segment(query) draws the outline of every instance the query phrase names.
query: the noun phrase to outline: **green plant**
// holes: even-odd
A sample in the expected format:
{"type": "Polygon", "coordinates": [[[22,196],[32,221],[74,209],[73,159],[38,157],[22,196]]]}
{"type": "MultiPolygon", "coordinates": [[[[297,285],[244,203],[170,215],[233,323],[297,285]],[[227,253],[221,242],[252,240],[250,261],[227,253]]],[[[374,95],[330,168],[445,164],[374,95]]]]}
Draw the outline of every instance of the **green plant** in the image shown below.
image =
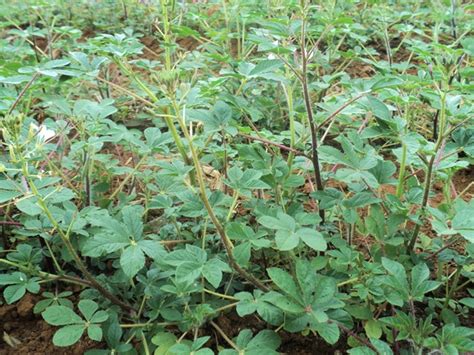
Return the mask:
{"type": "Polygon", "coordinates": [[[403,1],[392,3],[350,0],[325,2],[228,0],[203,2],[166,0],[155,4],[145,1],[74,2],[29,0],[0,6],[0,282],[7,305],[20,301],[27,292],[42,295],[34,308],[50,325],[59,327],[52,342],[59,347],[77,344],[85,332],[99,345],[87,353],[154,354],[246,354],[291,352],[290,347],[314,343],[313,352],[326,346],[352,354],[459,353],[474,351],[470,315],[473,306],[474,206],[471,181],[474,145],[471,5],[456,0],[438,3],[403,1]]]}
{"type": "Polygon", "coordinates": [[[84,318],[78,315],[70,308],[66,306],[58,305],[49,306],[42,314],[45,321],[54,326],[63,326],[54,333],[53,342],[56,346],[67,347],[77,342],[86,330],[89,338],[96,341],[101,341],[103,332],[99,324],[107,320],[108,315],[104,310],[97,311],[99,307],[94,301],[88,300],[81,300],[78,304],[78,308],[84,318]]]}

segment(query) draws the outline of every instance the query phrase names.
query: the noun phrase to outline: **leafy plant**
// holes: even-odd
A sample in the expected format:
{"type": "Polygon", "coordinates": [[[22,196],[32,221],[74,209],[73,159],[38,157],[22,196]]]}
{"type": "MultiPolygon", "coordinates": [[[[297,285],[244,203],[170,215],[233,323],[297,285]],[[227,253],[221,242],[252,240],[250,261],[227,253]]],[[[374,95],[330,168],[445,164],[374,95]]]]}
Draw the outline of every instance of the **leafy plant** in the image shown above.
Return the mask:
{"type": "Polygon", "coordinates": [[[346,351],[351,354],[460,353],[473,351],[470,317],[473,305],[474,216],[472,172],[474,144],[472,4],[455,0],[442,2],[312,1],[149,1],[67,2],[56,0],[26,1],[0,4],[0,286],[7,305],[20,301],[27,292],[43,295],[33,310],[53,326],[59,326],[52,342],[65,347],[79,342],[86,330],[90,338],[101,343],[87,354],[212,354],[245,354],[291,352],[290,348],[315,344],[307,351],[346,351]]]}
{"type": "Polygon", "coordinates": [[[99,307],[97,303],[91,300],[81,300],[78,304],[78,308],[84,318],[81,317],[70,308],[62,305],[55,305],[49,306],[46,310],[42,312],[42,316],[50,325],[63,327],[56,331],[53,337],[53,343],[57,346],[66,347],[78,342],[86,330],[89,338],[96,341],[102,340],[103,333],[100,324],[107,320],[108,316],[107,312],[98,309],[99,307]]]}

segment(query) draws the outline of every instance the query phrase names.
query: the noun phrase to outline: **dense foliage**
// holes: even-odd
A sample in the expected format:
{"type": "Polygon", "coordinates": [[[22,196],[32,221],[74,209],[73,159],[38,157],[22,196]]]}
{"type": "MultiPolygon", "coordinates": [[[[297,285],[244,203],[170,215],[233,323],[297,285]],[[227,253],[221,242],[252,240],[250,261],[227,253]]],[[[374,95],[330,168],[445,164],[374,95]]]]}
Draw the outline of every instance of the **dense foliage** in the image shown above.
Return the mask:
{"type": "Polygon", "coordinates": [[[306,0],[112,1],[31,0],[1,3],[0,10],[0,202],[2,237],[0,244],[0,284],[5,304],[17,303],[26,293],[37,294],[35,312],[56,329],[54,345],[68,347],[86,336],[99,343],[89,354],[271,354],[285,351],[280,335],[292,333],[352,354],[432,353],[455,354],[474,351],[473,305],[474,213],[472,181],[460,186],[456,177],[471,172],[474,160],[473,7],[460,1],[387,1],[353,0],[311,2],[306,0]],[[235,327],[226,330],[217,320],[220,316],[231,319],[235,327]]]}

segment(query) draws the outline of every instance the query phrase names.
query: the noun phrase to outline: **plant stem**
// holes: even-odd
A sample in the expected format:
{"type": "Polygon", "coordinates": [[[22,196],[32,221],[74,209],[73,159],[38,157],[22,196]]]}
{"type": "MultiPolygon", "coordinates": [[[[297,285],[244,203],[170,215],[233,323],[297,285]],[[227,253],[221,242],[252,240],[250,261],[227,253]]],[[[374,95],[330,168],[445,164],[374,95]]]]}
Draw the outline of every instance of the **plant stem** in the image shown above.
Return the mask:
{"type": "MultiPolygon", "coordinates": [[[[304,102],[311,134],[312,162],[314,170],[317,191],[323,191],[324,189],[321,176],[318,153],[318,145],[317,128],[314,119],[311,99],[309,94],[307,70],[308,59],[306,55],[305,36],[306,15],[304,14],[302,22],[301,38],[302,74],[300,80],[302,86],[304,102]]],[[[321,218],[321,224],[324,224],[325,220],[325,211],[319,207],[319,214],[321,218]]]]}
{"type": "Polygon", "coordinates": [[[227,215],[226,222],[228,222],[231,218],[238,201],[239,194],[238,194],[237,190],[234,190],[233,196],[233,200],[231,205],[229,209],[229,211],[227,215]]]}
{"type": "Polygon", "coordinates": [[[21,91],[10,108],[8,110],[6,116],[9,116],[13,111],[19,103],[24,95],[25,95],[27,91],[38,77],[39,77],[39,73],[37,71],[32,77],[30,80],[21,91]]]}
{"type": "MultiPolygon", "coordinates": [[[[171,115],[169,115],[169,110],[167,107],[165,110],[165,115],[162,116],[172,136],[178,150],[184,161],[187,165],[191,165],[191,161],[187,155],[186,150],[178,133],[175,126],[171,115]]],[[[129,68],[128,68],[126,64],[119,60],[116,61],[116,62],[120,68],[136,82],[139,86],[149,97],[152,101],[154,107],[159,100],[158,98],[143,81],[139,79],[137,75],[129,68]]],[[[192,185],[195,185],[195,180],[194,175],[191,171],[189,175],[192,185]]]]}
{"type": "Polygon", "coordinates": [[[144,350],[145,355],[150,355],[150,351],[148,346],[148,342],[147,342],[145,334],[142,331],[141,333],[141,337],[144,350]]]}
{"type": "Polygon", "coordinates": [[[64,232],[51,213],[44,200],[40,194],[34,183],[29,177],[27,165],[24,161],[23,166],[23,174],[29,185],[33,194],[37,199],[37,203],[53,226],[58,232],[59,237],[76,263],[76,265],[83,274],[92,287],[96,289],[107,299],[125,309],[132,311],[134,308],[130,305],[124,302],[110,292],[100,283],[99,283],[89,271],[77,253],[69,238],[69,235],[64,232]]]}
{"type": "Polygon", "coordinates": [[[337,284],[337,287],[341,287],[345,285],[350,284],[359,280],[359,277],[354,277],[356,278],[352,278],[341,282],[337,284]]]}
{"type": "Polygon", "coordinates": [[[215,310],[216,313],[219,313],[225,310],[235,307],[240,303],[238,302],[233,302],[235,303],[228,304],[224,306],[220,307],[216,309],[215,310]]]}
{"type": "Polygon", "coordinates": [[[282,85],[286,98],[288,107],[288,111],[290,134],[290,148],[292,149],[288,155],[287,164],[289,168],[289,172],[291,173],[293,160],[295,155],[293,150],[296,142],[296,137],[294,117],[293,94],[293,88],[289,85],[282,85]]]}
{"type": "MultiPolygon", "coordinates": [[[[443,309],[447,309],[450,300],[453,296],[457,288],[461,274],[461,273],[463,266],[459,264],[454,275],[454,278],[450,288],[449,287],[449,292],[447,292],[445,300],[443,307],[443,309]]],[[[449,280],[447,278],[446,282],[448,288],[449,280]]]]}
{"type": "Polygon", "coordinates": [[[231,300],[236,301],[240,300],[239,299],[235,297],[228,295],[220,293],[204,288],[203,290],[204,292],[209,294],[212,295],[222,298],[231,300]]]}
{"type": "Polygon", "coordinates": [[[438,153],[443,143],[446,125],[446,93],[441,93],[440,123],[439,126],[439,133],[437,141],[432,155],[428,163],[425,181],[424,192],[422,202],[420,209],[420,221],[416,225],[410,241],[408,245],[408,251],[413,251],[417,239],[422,225],[423,215],[425,214],[428,201],[432,178],[434,165],[437,158],[438,153]]]}
{"type": "Polygon", "coordinates": [[[369,348],[377,354],[380,354],[380,352],[367,340],[361,337],[354,332],[350,329],[341,324],[334,321],[328,320],[328,323],[336,323],[339,328],[346,333],[354,338],[359,342],[363,344],[369,348]]]}
{"type": "Polygon", "coordinates": [[[132,177],[138,170],[147,158],[147,155],[144,155],[140,160],[135,166],[133,170],[124,178],[120,184],[110,196],[109,199],[112,200],[113,200],[116,195],[123,189],[125,185],[132,177]]]}
{"type": "Polygon", "coordinates": [[[396,191],[396,196],[400,199],[403,193],[404,187],[405,174],[406,166],[407,152],[407,148],[406,144],[402,141],[402,153],[399,172],[398,183],[396,191]]]}
{"type": "Polygon", "coordinates": [[[211,321],[210,322],[210,323],[224,339],[226,342],[240,354],[241,352],[241,351],[237,345],[228,337],[225,333],[215,322],[211,321]]]}
{"type": "Polygon", "coordinates": [[[201,199],[220,237],[227,254],[231,267],[245,279],[261,290],[267,291],[268,289],[261,281],[246,271],[238,264],[233,255],[233,244],[226,234],[225,229],[219,221],[208,199],[206,191],[206,187],[201,166],[197,152],[194,146],[192,138],[189,133],[185,123],[184,119],[180,114],[179,108],[174,98],[172,101],[174,110],[177,116],[178,122],[188,142],[188,146],[190,150],[196,175],[197,182],[201,199]]]}
{"type": "Polygon", "coordinates": [[[41,271],[33,270],[27,267],[17,263],[15,263],[5,259],[0,259],[0,263],[14,267],[24,272],[30,273],[43,279],[46,281],[52,281],[59,280],[79,285],[87,287],[91,287],[91,284],[87,281],[73,276],[65,275],[57,275],[41,271]]]}
{"type": "Polygon", "coordinates": [[[298,155],[303,156],[310,158],[303,152],[298,150],[291,147],[286,146],[282,144],[275,142],[259,137],[252,136],[244,133],[239,133],[237,134],[248,139],[261,142],[267,145],[269,145],[277,147],[282,150],[289,151],[290,153],[294,153],[294,155],[298,155]]]}

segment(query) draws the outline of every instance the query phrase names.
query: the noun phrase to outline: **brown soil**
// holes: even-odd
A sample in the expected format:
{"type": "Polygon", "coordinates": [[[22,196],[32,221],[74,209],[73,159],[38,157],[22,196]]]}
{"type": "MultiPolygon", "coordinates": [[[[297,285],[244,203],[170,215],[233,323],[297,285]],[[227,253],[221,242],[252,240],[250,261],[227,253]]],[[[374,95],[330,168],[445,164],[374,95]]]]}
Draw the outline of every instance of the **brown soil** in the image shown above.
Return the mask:
{"type": "Polygon", "coordinates": [[[37,354],[53,354],[57,355],[82,354],[86,351],[93,348],[103,348],[103,344],[95,342],[85,337],[75,345],[67,348],[58,348],[53,345],[52,340],[54,334],[57,328],[49,325],[40,316],[33,313],[33,308],[39,297],[27,293],[17,304],[0,306],[0,330],[2,337],[0,340],[0,355],[9,355],[26,354],[30,355],[37,354]],[[6,342],[17,343],[13,347],[6,342]]]}

